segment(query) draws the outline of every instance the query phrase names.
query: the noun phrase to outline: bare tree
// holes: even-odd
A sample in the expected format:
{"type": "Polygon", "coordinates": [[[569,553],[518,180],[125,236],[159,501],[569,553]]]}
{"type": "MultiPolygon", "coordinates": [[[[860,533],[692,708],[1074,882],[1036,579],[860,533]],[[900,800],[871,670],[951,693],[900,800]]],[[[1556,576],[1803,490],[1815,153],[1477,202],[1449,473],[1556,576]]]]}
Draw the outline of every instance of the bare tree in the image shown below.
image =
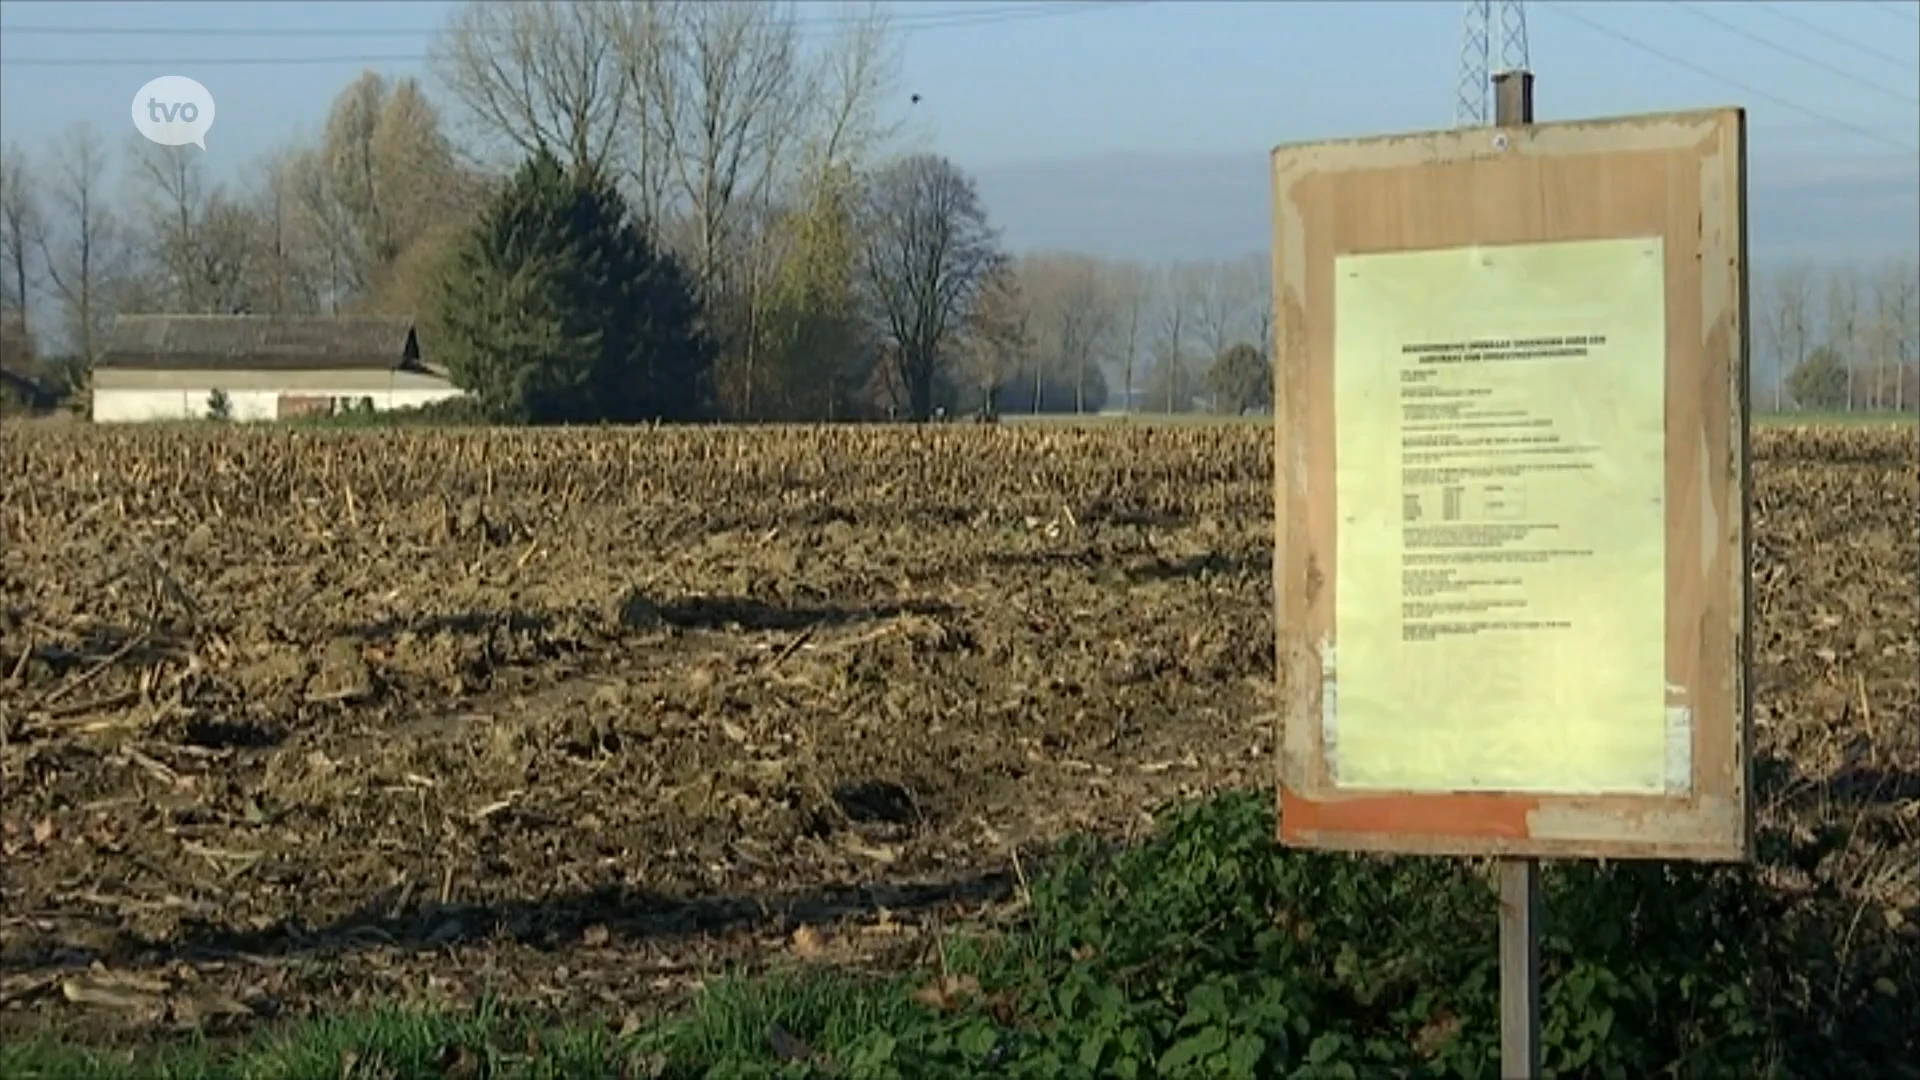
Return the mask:
{"type": "Polygon", "coordinates": [[[103,196],[107,161],[103,140],[91,126],[83,122],[67,130],[56,146],[51,177],[54,208],[60,220],[41,232],[40,241],[49,279],[61,304],[69,347],[79,360],[79,367],[64,373],[70,387],[80,386],[98,353],[112,315],[108,294],[109,280],[121,257],[122,227],[103,196]]]}
{"type": "Polygon", "coordinates": [[[1144,321],[1151,298],[1151,282],[1145,269],[1134,262],[1108,264],[1104,271],[1106,279],[1104,290],[1108,295],[1114,314],[1116,347],[1122,363],[1124,400],[1127,411],[1134,411],[1134,390],[1136,364],[1146,328],[1144,321]]]}
{"type": "Polygon", "coordinates": [[[1210,363],[1221,357],[1230,345],[1248,336],[1246,325],[1254,313],[1259,300],[1258,279],[1248,274],[1242,261],[1196,264],[1189,271],[1192,276],[1189,288],[1194,300],[1193,321],[1210,363]]]}
{"type": "Polygon", "coordinates": [[[880,106],[897,84],[902,53],[885,6],[871,0],[863,4],[844,4],[844,28],[818,53],[806,76],[804,167],[809,178],[820,177],[839,167],[860,164],[901,129],[902,122],[883,120],[880,106]]]}
{"type": "Polygon", "coordinates": [[[36,255],[42,223],[37,185],[26,151],[17,144],[9,144],[0,158],[0,264],[4,264],[5,280],[0,282],[0,309],[14,312],[24,333],[27,328],[30,297],[36,283],[36,255]]]}
{"type": "Polygon", "coordinates": [[[337,315],[344,303],[367,284],[359,273],[360,263],[355,254],[355,239],[350,214],[339,195],[323,149],[309,148],[299,151],[288,163],[288,181],[293,191],[300,230],[315,250],[317,310],[337,315]]]}
{"type": "Polygon", "coordinates": [[[143,214],[136,222],[143,255],[146,299],[155,306],[172,311],[198,313],[209,311],[211,300],[196,271],[200,258],[200,227],[207,187],[203,173],[203,156],[195,147],[164,146],[130,135],[125,156],[131,166],[126,183],[136,193],[131,201],[143,214]]]}
{"type": "Polygon", "coordinates": [[[632,139],[619,141],[613,158],[627,182],[636,216],[650,235],[661,236],[671,212],[673,179],[672,151],[661,101],[655,97],[655,88],[676,77],[670,66],[670,49],[678,22],[672,15],[673,0],[607,0],[592,6],[597,19],[614,50],[615,66],[624,98],[623,121],[632,128],[632,139]]]}
{"type": "MultiPolygon", "coordinates": [[[[671,0],[621,0],[596,6],[615,49],[636,132],[628,173],[642,217],[656,229],[666,226],[669,210],[676,207],[693,216],[688,246],[696,264],[720,263],[734,201],[764,202],[783,181],[799,180],[804,188],[823,182],[842,166],[859,164],[897,128],[881,119],[879,105],[896,80],[900,55],[885,7],[877,3],[845,4],[841,31],[810,56],[804,49],[791,9],[763,2],[717,5],[671,0]]],[[[741,214],[753,217],[760,208],[748,205],[741,214]]]]}
{"type": "Polygon", "coordinates": [[[631,172],[648,226],[688,258],[721,349],[717,379],[725,406],[737,415],[754,415],[756,390],[767,377],[760,353],[769,294],[784,256],[776,194],[793,171],[792,147],[802,136],[802,119],[814,95],[791,9],[764,3],[711,4],[635,2],[607,12],[623,82],[632,95],[641,144],[631,172]]]}
{"type": "Polygon", "coordinates": [[[1761,327],[1769,341],[1774,358],[1773,407],[1775,412],[1783,410],[1788,378],[1807,358],[1813,347],[1813,334],[1811,308],[1813,301],[1813,270],[1804,260],[1786,264],[1774,275],[1766,291],[1761,327]]]}
{"type": "Polygon", "coordinates": [[[980,392],[982,412],[990,416],[998,413],[998,392],[1016,375],[1033,346],[1028,307],[1021,290],[1021,280],[1010,262],[1001,265],[989,274],[967,326],[964,354],[971,383],[980,392]]]}
{"type": "Polygon", "coordinates": [[[431,49],[430,66],[464,109],[466,124],[484,144],[529,155],[544,147],[576,168],[605,168],[611,164],[619,134],[633,98],[620,62],[619,43],[608,17],[593,0],[521,0],[512,4],[471,0],[456,10],[431,49]]]}
{"type": "Polygon", "coordinates": [[[810,86],[802,67],[797,31],[791,12],[760,4],[695,4],[674,7],[674,24],[652,86],[679,196],[690,215],[692,262],[704,296],[716,299],[737,283],[726,281],[727,256],[738,253],[750,230],[742,219],[761,209],[776,187],[786,152],[797,137],[810,86]]]}
{"type": "Polygon", "coordinates": [[[1062,299],[1061,338],[1062,358],[1069,366],[1073,381],[1076,414],[1085,412],[1090,378],[1096,373],[1099,355],[1103,352],[1113,330],[1113,312],[1101,287],[1097,261],[1081,255],[1073,260],[1062,299]]]}
{"type": "Polygon", "coordinates": [[[301,210],[297,154],[285,148],[270,153],[263,163],[262,180],[255,196],[256,243],[260,276],[258,307],[269,314],[319,311],[321,293],[313,269],[324,260],[317,252],[317,239],[301,210]]]}
{"type": "Polygon", "coordinates": [[[1272,337],[1273,315],[1270,255],[1260,251],[1226,263],[1223,271],[1233,283],[1228,287],[1232,295],[1243,297],[1246,308],[1246,327],[1250,339],[1257,347],[1262,357],[1271,359],[1273,348],[1272,337]]]}
{"type": "Polygon", "coordinates": [[[1856,372],[1859,365],[1860,328],[1858,282],[1849,267],[1833,267],[1827,275],[1825,322],[1827,344],[1841,358],[1846,380],[1845,408],[1850,412],[1856,408],[1857,388],[1856,372]]]}
{"type": "Polygon", "coordinates": [[[196,274],[208,294],[210,310],[222,312],[254,312],[263,306],[261,289],[263,260],[260,244],[262,223],[255,208],[247,200],[235,197],[222,190],[215,193],[204,209],[196,274]]]}
{"type": "Polygon", "coordinates": [[[1190,407],[1195,374],[1188,362],[1188,351],[1194,337],[1195,312],[1200,306],[1200,296],[1205,287],[1206,267],[1192,264],[1177,264],[1165,268],[1158,276],[1161,295],[1159,336],[1157,343],[1154,388],[1167,412],[1184,412],[1190,407]]]}
{"type": "Polygon", "coordinates": [[[914,155],[880,170],[869,182],[864,207],[862,277],[886,350],[906,396],[910,416],[923,422],[932,415],[936,382],[948,350],[974,310],[989,276],[1004,262],[995,230],[990,226],[973,180],[946,157],[914,155]]]}
{"type": "Polygon", "coordinates": [[[1030,303],[1041,354],[1032,366],[1032,410],[1041,412],[1043,379],[1049,366],[1062,382],[1075,387],[1075,412],[1084,412],[1086,391],[1096,360],[1114,324],[1095,259],[1075,254],[1049,254],[1023,258],[1018,265],[1022,288],[1030,303]]]}
{"type": "Polygon", "coordinates": [[[1920,335],[1920,274],[1911,260],[1893,260],[1884,265],[1876,276],[1874,286],[1874,331],[1876,340],[1872,402],[1874,407],[1905,411],[1909,403],[1907,389],[1912,367],[1920,358],[1915,355],[1920,345],[1915,339],[1920,335]]]}

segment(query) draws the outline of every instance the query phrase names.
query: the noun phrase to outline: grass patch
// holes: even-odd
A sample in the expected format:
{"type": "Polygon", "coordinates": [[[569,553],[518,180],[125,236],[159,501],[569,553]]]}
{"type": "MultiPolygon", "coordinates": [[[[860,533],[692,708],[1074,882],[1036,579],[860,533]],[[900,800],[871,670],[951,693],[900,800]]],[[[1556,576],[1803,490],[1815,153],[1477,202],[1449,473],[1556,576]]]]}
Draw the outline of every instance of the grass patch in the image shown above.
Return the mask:
{"type": "MultiPolygon", "coordinates": [[[[1498,1014],[1495,886],[1489,866],[1465,860],[1354,857],[1276,849],[1271,794],[1244,791],[1174,812],[1150,843],[1117,852],[1073,840],[1036,881],[1025,921],[1008,933],[959,932],[946,944],[946,968],[879,980],[808,971],[712,984],[693,1009],[624,1039],[602,1027],[552,1028],[490,1010],[458,1015],[382,1013],[299,1025],[233,1048],[183,1044],[131,1056],[39,1043],[0,1051],[0,1076],[81,1078],[134,1075],[186,1080],[370,1077],[943,1078],[1497,1077],[1498,1014]]],[[[1577,862],[1546,864],[1544,1055],[1547,1075],[1561,1077],[1917,1077],[1912,1037],[1920,1014],[1920,953],[1913,926],[1818,889],[1786,892],[1764,885],[1762,868],[1577,862]]],[[[1844,837],[1764,833],[1761,864],[1818,864],[1844,837]]]]}
{"type": "Polygon", "coordinates": [[[45,1039],[0,1047],[0,1075],[15,1080],[259,1080],[366,1080],[426,1077],[469,1080],[507,1076],[549,1080],[634,1075],[617,1038],[603,1027],[558,1028],[496,1011],[489,1003],[469,1013],[448,1013],[388,1010],[316,1019],[265,1032],[239,1043],[214,1043],[196,1039],[127,1049],[82,1048],[45,1039]]]}

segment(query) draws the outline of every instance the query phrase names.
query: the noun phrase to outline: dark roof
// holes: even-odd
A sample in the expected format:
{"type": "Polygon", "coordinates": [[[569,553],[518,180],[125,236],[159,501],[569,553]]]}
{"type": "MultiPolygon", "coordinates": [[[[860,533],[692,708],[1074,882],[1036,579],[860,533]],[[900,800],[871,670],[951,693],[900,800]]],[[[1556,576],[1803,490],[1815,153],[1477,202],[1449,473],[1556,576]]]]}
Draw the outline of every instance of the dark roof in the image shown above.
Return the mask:
{"type": "Polygon", "coordinates": [[[412,318],[400,316],[162,315],[147,314],[117,316],[109,346],[95,364],[97,368],[268,370],[365,369],[421,369],[412,318]]]}

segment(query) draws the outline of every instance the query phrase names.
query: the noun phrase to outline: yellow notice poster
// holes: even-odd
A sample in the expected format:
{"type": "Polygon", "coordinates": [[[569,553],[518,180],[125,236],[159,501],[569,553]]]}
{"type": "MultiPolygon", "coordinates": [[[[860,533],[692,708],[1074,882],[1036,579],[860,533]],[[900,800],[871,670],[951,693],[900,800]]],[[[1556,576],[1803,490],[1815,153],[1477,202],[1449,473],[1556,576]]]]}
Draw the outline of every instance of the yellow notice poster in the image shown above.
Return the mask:
{"type": "Polygon", "coordinates": [[[1324,742],[1338,787],[1411,791],[1504,791],[1581,794],[1661,794],[1685,767],[1686,732],[1668,733],[1664,675],[1664,245],[1658,237],[1346,256],[1336,260],[1337,617],[1324,742]]]}

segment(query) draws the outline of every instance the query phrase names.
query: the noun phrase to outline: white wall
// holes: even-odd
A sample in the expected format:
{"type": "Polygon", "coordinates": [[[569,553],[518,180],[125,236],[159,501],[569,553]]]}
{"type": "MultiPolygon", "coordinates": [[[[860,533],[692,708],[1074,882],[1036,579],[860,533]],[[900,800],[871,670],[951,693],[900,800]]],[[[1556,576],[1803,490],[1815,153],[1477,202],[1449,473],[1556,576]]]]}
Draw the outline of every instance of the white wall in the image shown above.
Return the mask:
{"type": "MultiPolygon", "coordinates": [[[[168,389],[99,387],[96,383],[92,396],[92,419],[101,423],[196,419],[208,417],[207,403],[214,386],[185,389],[168,389]]],[[[437,387],[416,387],[372,389],[329,388],[323,391],[309,388],[265,389],[226,389],[233,421],[277,420],[279,399],[282,393],[309,396],[327,394],[350,399],[371,398],[377,411],[413,407],[462,395],[459,389],[444,385],[437,387]]]]}
{"type": "MultiPolygon", "coordinates": [[[[96,389],[92,393],[92,419],[100,423],[196,419],[208,416],[207,400],[211,391],[96,389]]],[[[264,391],[229,391],[234,420],[270,420],[276,418],[278,394],[264,391]]]]}
{"type": "Polygon", "coordinates": [[[260,369],[220,371],[100,367],[93,370],[91,384],[96,389],[135,390],[199,391],[203,396],[218,385],[230,394],[245,390],[342,395],[361,395],[406,389],[447,389],[452,385],[444,378],[426,372],[355,369],[264,370],[260,369]]]}

